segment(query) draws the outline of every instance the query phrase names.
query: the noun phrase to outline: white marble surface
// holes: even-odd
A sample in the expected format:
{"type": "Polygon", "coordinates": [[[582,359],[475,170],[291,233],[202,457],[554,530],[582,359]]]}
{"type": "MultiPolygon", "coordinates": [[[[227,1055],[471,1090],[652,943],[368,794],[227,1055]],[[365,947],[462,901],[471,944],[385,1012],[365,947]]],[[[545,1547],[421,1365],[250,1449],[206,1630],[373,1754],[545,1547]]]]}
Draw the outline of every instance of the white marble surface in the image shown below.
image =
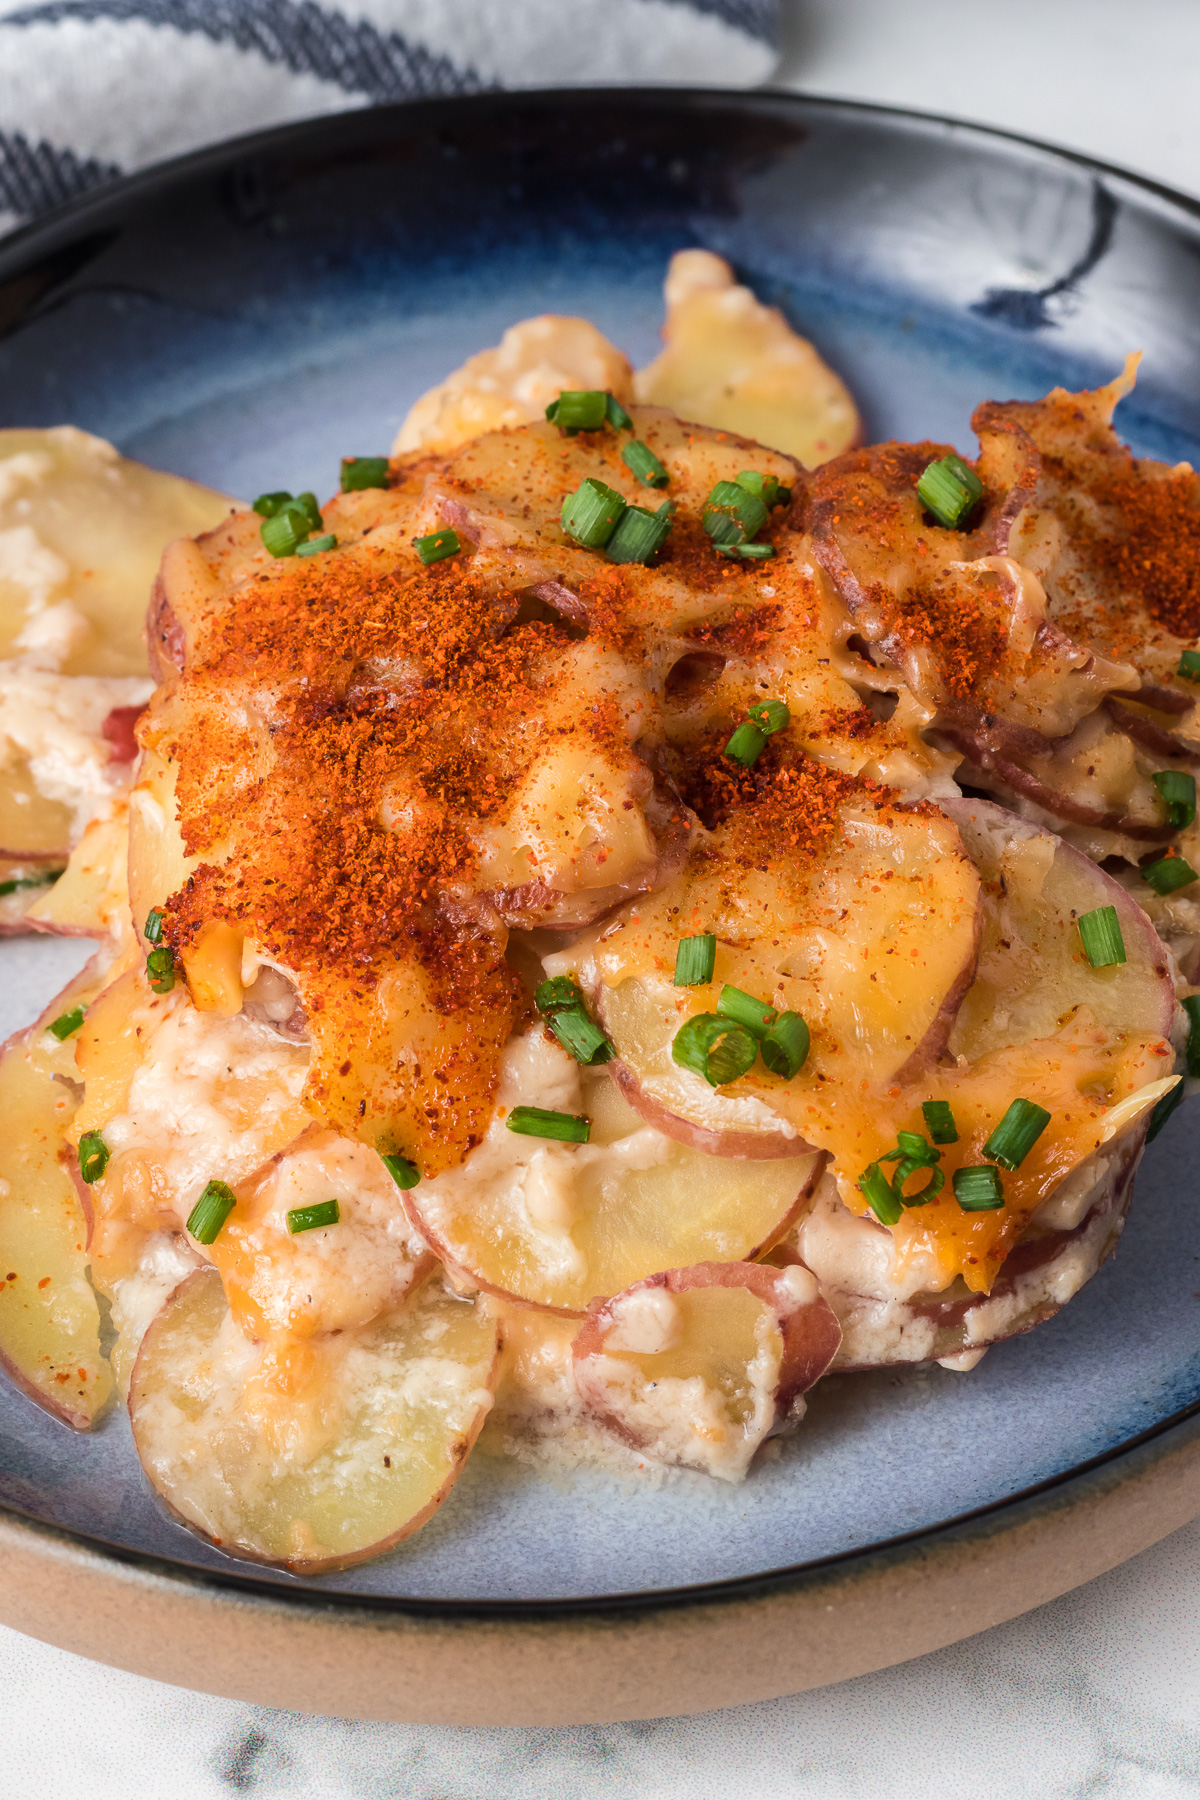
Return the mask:
{"type": "MultiPolygon", "coordinates": [[[[130,1795],[206,1800],[243,1793],[297,1800],[521,1800],[560,1792],[574,1800],[666,1800],[924,1800],[932,1792],[984,1800],[1180,1800],[1200,1795],[1200,1523],[1064,1599],[952,1649],[811,1695],[684,1720],[558,1730],[458,1730],[315,1720],[185,1693],[89,1663],[0,1628],[0,1800],[129,1800],[130,1795]]],[[[903,104],[986,121],[1087,150],[1200,193],[1200,2],[1183,0],[1006,0],[1003,9],[963,0],[791,0],[782,81],[812,91],[903,104]]]]}

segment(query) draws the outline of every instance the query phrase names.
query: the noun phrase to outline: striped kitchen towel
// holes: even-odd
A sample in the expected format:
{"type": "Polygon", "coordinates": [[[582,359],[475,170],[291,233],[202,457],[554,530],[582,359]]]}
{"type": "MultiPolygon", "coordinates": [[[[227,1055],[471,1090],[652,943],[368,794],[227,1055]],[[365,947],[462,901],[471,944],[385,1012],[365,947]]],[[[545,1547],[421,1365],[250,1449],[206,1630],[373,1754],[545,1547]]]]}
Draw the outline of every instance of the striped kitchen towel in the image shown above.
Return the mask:
{"type": "Polygon", "coordinates": [[[0,0],[0,232],[115,176],[228,136],[312,115],[389,101],[491,88],[655,82],[749,87],[766,79],[775,64],[779,0],[337,0],[52,0],[0,0]]]}

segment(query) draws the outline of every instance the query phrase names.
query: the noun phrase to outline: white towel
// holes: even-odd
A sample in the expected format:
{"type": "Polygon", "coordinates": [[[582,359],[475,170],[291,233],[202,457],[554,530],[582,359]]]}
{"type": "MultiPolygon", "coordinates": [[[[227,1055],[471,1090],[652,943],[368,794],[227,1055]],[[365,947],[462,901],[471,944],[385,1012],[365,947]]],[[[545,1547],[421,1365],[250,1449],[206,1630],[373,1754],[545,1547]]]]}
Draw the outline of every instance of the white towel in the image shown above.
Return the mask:
{"type": "Polygon", "coordinates": [[[663,83],[742,87],[765,81],[776,61],[779,0],[341,0],[335,5],[312,0],[0,0],[0,231],[61,204],[88,187],[221,138],[318,114],[409,98],[494,88],[663,83]]]}

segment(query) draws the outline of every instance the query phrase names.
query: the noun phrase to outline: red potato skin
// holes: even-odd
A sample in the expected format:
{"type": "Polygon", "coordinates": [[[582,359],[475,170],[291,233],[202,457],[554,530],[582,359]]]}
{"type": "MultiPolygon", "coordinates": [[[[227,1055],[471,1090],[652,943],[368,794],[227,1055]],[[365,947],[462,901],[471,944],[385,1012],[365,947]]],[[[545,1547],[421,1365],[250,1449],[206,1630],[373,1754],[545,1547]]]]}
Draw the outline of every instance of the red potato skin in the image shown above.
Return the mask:
{"type": "Polygon", "coordinates": [[[136,758],[139,748],[136,736],[136,724],[147,707],[143,705],[116,707],[111,710],[102,724],[102,733],[111,745],[110,762],[114,764],[131,764],[136,758]]]}
{"type": "MultiPolygon", "coordinates": [[[[1111,696],[1105,700],[1105,709],[1116,725],[1137,743],[1157,754],[1177,760],[1186,760],[1194,765],[1200,761],[1200,744],[1190,743],[1163,728],[1151,719],[1134,712],[1111,696]]],[[[1134,697],[1148,705],[1159,705],[1139,695],[1134,697]]]]}
{"type": "Polygon", "coordinates": [[[779,1271],[767,1265],[747,1262],[727,1264],[709,1263],[658,1273],[603,1302],[593,1302],[572,1347],[574,1377],[579,1394],[596,1420],[635,1448],[646,1448],[646,1441],[633,1432],[627,1423],[608,1409],[606,1387],[593,1371],[594,1359],[604,1356],[604,1340],[615,1303],[640,1290],[662,1289],[672,1294],[709,1287],[745,1288],[775,1311],[784,1344],[775,1399],[775,1421],[783,1420],[793,1402],[827,1373],[840,1347],[843,1332],[835,1314],[823,1297],[799,1306],[779,1281],[779,1271]]]}
{"type": "MultiPolygon", "coordinates": [[[[402,1192],[402,1203],[410,1225],[428,1244],[454,1281],[469,1290],[484,1292],[529,1310],[567,1318],[585,1318],[590,1310],[603,1305],[608,1297],[597,1297],[585,1308],[556,1307],[517,1295],[489,1281],[454,1255],[438,1232],[430,1226],[422,1214],[419,1188],[402,1192]]],[[[822,1158],[790,1207],[767,1237],[748,1252],[748,1262],[763,1256],[793,1228],[810,1202],[825,1168],[827,1159],[822,1158]]],[[[793,1149],[792,1154],[805,1153],[793,1149]]]]}
{"type": "Polygon", "coordinates": [[[1103,812],[1073,799],[1066,793],[1048,786],[1036,775],[1014,763],[990,746],[982,736],[948,728],[939,732],[976,770],[993,775],[1014,794],[1030,801],[1052,816],[1066,822],[1120,833],[1139,841],[1161,845],[1171,833],[1161,824],[1149,824],[1112,811],[1103,812]]]}
{"type": "Polygon", "coordinates": [[[787,1136],[782,1132],[747,1132],[723,1131],[693,1124],[668,1110],[643,1089],[637,1077],[623,1061],[614,1058],[608,1068],[625,1100],[650,1125],[675,1141],[705,1153],[741,1160],[774,1160],[811,1153],[815,1148],[800,1137],[787,1136]]]}
{"type": "Polygon", "coordinates": [[[152,676],[160,685],[172,672],[183,673],[186,654],[186,630],[173,608],[161,570],[154,582],[147,611],[146,630],[148,657],[152,676]]]}
{"type": "MultiPolygon", "coordinates": [[[[156,1486],[154,1490],[174,1519],[199,1538],[242,1560],[299,1574],[329,1574],[381,1556],[421,1529],[444,1503],[463,1469],[488,1413],[482,1408],[473,1426],[452,1448],[450,1473],[436,1496],[392,1535],[349,1555],[325,1558],[272,1558],[240,1545],[230,1546],[210,1537],[172,1505],[156,1486]]],[[[148,1328],[134,1364],[130,1382],[129,1413],[135,1444],[141,1461],[141,1447],[138,1437],[139,1376],[144,1381],[143,1361],[157,1326],[191,1283],[215,1276],[215,1271],[209,1266],[187,1276],[172,1292],[148,1328]]],[[[498,1328],[491,1370],[484,1384],[493,1393],[499,1372],[500,1344],[498,1328]]],[[[143,1464],[148,1480],[154,1485],[149,1469],[143,1464]]]]}

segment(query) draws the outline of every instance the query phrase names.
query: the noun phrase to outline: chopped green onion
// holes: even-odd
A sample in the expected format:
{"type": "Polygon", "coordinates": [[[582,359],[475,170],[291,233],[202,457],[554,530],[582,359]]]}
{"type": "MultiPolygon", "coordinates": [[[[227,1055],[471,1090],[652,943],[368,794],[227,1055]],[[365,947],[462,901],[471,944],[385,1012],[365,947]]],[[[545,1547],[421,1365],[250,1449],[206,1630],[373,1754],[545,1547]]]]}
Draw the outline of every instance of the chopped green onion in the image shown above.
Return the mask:
{"type": "Polygon", "coordinates": [[[384,489],[388,488],[390,466],[388,458],[383,456],[347,457],[341,460],[340,485],[342,492],[361,491],[371,489],[384,489]]]}
{"type": "Polygon", "coordinates": [[[924,1158],[915,1156],[906,1156],[899,1162],[893,1175],[891,1185],[894,1196],[905,1207],[917,1207],[928,1203],[940,1193],[945,1183],[944,1171],[924,1158]],[[904,1188],[906,1181],[919,1171],[925,1171],[929,1174],[925,1186],[912,1195],[905,1195],[904,1188]]]}
{"type": "Polygon", "coordinates": [[[418,1167],[413,1162],[398,1154],[381,1154],[381,1160],[397,1186],[403,1190],[409,1190],[416,1186],[421,1178],[418,1167]]]}
{"type": "Polygon", "coordinates": [[[587,1143],[590,1137],[591,1122],[589,1118],[548,1109],[520,1106],[513,1109],[507,1116],[506,1128],[517,1134],[564,1142],[587,1143]]]}
{"type": "Polygon", "coordinates": [[[1011,1103],[1003,1117],[984,1144],[982,1154],[1010,1172],[1016,1172],[1050,1121],[1051,1114],[1040,1106],[1026,1099],[1018,1098],[1011,1103]]]}
{"type": "Polygon", "coordinates": [[[715,967],[716,934],[702,934],[682,939],[678,942],[673,983],[677,986],[701,985],[712,981],[715,967]]]}
{"type": "Polygon", "coordinates": [[[162,946],[150,952],[147,958],[146,967],[147,978],[152,989],[156,994],[164,995],[171,992],[175,986],[176,976],[174,954],[168,946],[162,946]]]}
{"type": "Polygon", "coordinates": [[[279,512],[264,521],[260,533],[262,543],[273,557],[282,558],[294,555],[299,545],[308,535],[310,527],[294,512],[289,510],[279,512]]]}
{"type": "Polygon", "coordinates": [[[611,561],[619,563],[648,563],[650,559],[662,546],[670,532],[672,520],[669,510],[661,509],[656,512],[634,505],[629,505],[622,514],[605,547],[605,553],[611,561]]]}
{"type": "Polygon", "coordinates": [[[948,1102],[940,1101],[930,1101],[922,1104],[922,1111],[930,1137],[935,1145],[944,1145],[958,1142],[958,1131],[952,1110],[948,1102]]]}
{"type": "Polygon", "coordinates": [[[1176,855],[1163,857],[1141,868],[1141,877],[1161,896],[1166,896],[1195,882],[1198,878],[1197,873],[1184,858],[1176,855]]]}
{"type": "Polygon", "coordinates": [[[779,485],[778,478],[773,475],[764,475],[757,471],[744,471],[735,476],[736,484],[759,497],[769,509],[778,505],[779,485]]]}
{"type": "Polygon", "coordinates": [[[740,545],[754,539],[768,518],[768,507],[758,495],[736,482],[720,481],[713,487],[703,508],[701,518],[704,529],[716,546],[740,545]]]}
{"type": "Polygon", "coordinates": [[[949,528],[962,527],[983,495],[984,488],[975,472],[957,455],[952,454],[927,465],[917,484],[917,494],[925,507],[942,526],[949,528]]]}
{"type": "Polygon", "coordinates": [[[88,1131],[81,1136],[78,1149],[79,1165],[81,1177],[86,1184],[91,1185],[101,1178],[110,1159],[111,1152],[98,1131],[88,1131]]]}
{"type": "Polygon", "coordinates": [[[611,393],[607,393],[605,397],[607,422],[616,430],[632,430],[633,423],[630,415],[611,393]]]}
{"type": "Polygon", "coordinates": [[[291,514],[298,519],[306,521],[309,530],[320,530],[323,523],[322,515],[314,495],[310,490],[285,500],[280,508],[280,514],[291,514]]]}
{"type": "Polygon", "coordinates": [[[418,557],[422,564],[429,565],[459,554],[462,547],[457,532],[451,527],[446,527],[413,540],[418,557]]]}
{"type": "Polygon", "coordinates": [[[753,767],[766,745],[766,736],[758,725],[750,721],[746,721],[737,727],[725,747],[724,754],[748,769],[753,767]]]}
{"type": "Polygon", "coordinates": [[[886,1226],[894,1225],[902,1216],[903,1206],[893,1192],[892,1185],[877,1163],[871,1163],[860,1176],[857,1184],[880,1223],[886,1226]]]}
{"type": "Polygon", "coordinates": [[[209,1246],[214,1242],[236,1204],[236,1197],[233,1191],[224,1181],[210,1179],[189,1215],[186,1226],[187,1232],[198,1242],[209,1246]]]}
{"type": "Polygon", "coordinates": [[[1145,1142],[1149,1144],[1161,1131],[1184,1098],[1184,1087],[1181,1079],[1166,1093],[1158,1101],[1151,1111],[1145,1142]]]}
{"type": "Polygon", "coordinates": [[[636,438],[622,448],[622,460],[637,479],[645,485],[656,488],[666,487],[669,481],[669,473],[661,461],[647,445],[636,438]]]}
{"type": "Polygon", "coordinates": [[[608,1062],[613,1056],[613,1046],[604,1032],[581,1005],[554,1011],[548,1022],[549,1030],[562,1046],[581,1064],[596,1065],[608,1062]]]}
{"type": "Polygon", "coordinates": [[[1076,920],[1085,955],[1091,966],[1097,968],[1126,963],[1127,957],[1120,924],[1115,907],[1110,905],[1093,910],[1081,916],[1076,920]]]}
{"type": "Polygon", "coordinates": [[[1001,1209],[1004,1204],[1003,1188],[998,1170],[991,1164],[964,1167],[954,1170],[952,1178],[954,1193],[961,1210],[968,1212],[1001,1209]]]}
{"type": "Polygon", "coordinates": [[[1193,682],[1200,682],[1200,651],[1194,650],[1189,650],[1182,652],[1176,673],[1193,682]]]}
{"type": "Polygon", "coordinates": [[[146,940],[152,944],[160,943],[165,915],[162,909],[154,908],[147,915],[143,934],[146,940]]]}
{"type": "Polygon", "coordinates": [[[61,1043],[79,1030],[83,1022],[86,1008],[80,1005],[59,1016],[48,1025],[47,1030],[61,1043]]]}
{"type": "Polygon", "coordinates": [[[1196,781],[1193,775],[1181,771],[1167,770],[1154,773],[1152,779],[1165,805],[1168,821],[1173,828],[1182,829],[1188,827],[1196,820],[1196,781]]]}
{"type": "Polygon", "coordinates": [[[754,1036],[739,1023],[718,1014],[699,1014],[688,1020],[677,1033],[672,1044],[672,1058],[677,1064],[703,1076],[714,1087],[724,1085],[737,1079],[748,1071],[756,1060],[757,1044],[754,1036]]]}
{"type": "Polygon", "coordinates": [[[33,876],[12,878],[0,883],[0,898],[5,898],[17,891],[38,888],[51,885],[65,873],[65,869],[61,867],[41,872],[33,876]]]}
{"type": "Polygon", "coordinates": [[[902,1157],[922,1166],[932,1166],[940,1161],[940,1152],[931,1145],[922,1134],[901,1129],[897,1134],[898,1149],[881,1158],[882,1162],[902,1157]]]}
{"type": "Polygon", "coordinates": [[[297,548],[296,555],[301,556],[306,556],[324,553],[336,548],[338,541],[335,534],[327,534],[316,538],[311,538],[297,548]]]}
{"type": "Polygon", "coordinates": [[[539,1012],[545,1016],[564,1009],[583,1005],[583,993],[576,981],[570,975],[545,979],[535,990],[534,1001],[539,1012]]]}
{"type": "Polygon", "coordinates": [[[253,502],[253,510],[263,518],[267,519],[275,516],[286,503],[292,500],[293,496],[287,491],[275,491],[259,495],[253,502]]]}
{"type": "Polygon", "coordinates": [[[1189,1027],[1185,1056],[1187,1073],[1192,1078],[1200,1077],[1200,995],[1192,995],[1183,999],[1182,1005],[1188,1019],[1189,1027]]]}
{"type": "Polygon", "coordinates": [[[286,1215],[287,1226],[290,1234],[295,1234],[317,1228],[333,1225],[340,1222],[340,1210],[338,1200],[334,1198],[326,1201],[303,1207],[289,1210],[286,1215]]]}
{"type": "Polygon", "coordinates": [[[623,497],[605,483],[590,477],[584,479],[575,492],[564,500],[561,511],[561,522],[564,532],[586,548],[603,549],[613,534],[626,507],[623,497]]]}
{"type": "Polygon", "coordinates": [[[609,395],[599,390],[563,390],[555,401],[546,408],[546,417],[563,431],[572,433],[582,430],[597,430],[607,422],[609,395]]]}
{"type": "Polygon", "coordinates": [[[720,554],[745,560],[763,560],[772,558],[777,554],[774,545],[767,543],[743,543],[737,544],[716,546],[720,554]]]}
{"type": "Polygon", "coordinates": [[[776,1020],[778,1012],[768,1004],[733,986],[727,984],[722,987],[718,1000],[718,1012],[744,1026],[757,1037],[763,1035],[776,1020]]]}
{"type": "Polygon", "coordinates": [[[762,1060],[770,1072],[789,1080],[797,1074],[806,1061],[810,1045],[809,1028],[801,1015],[794,1012],[782,1012],[759,1042],[759,1050],[762,1060]]]}
{"type": "Polygon", "coordinates": [[[766,736],[771,736],[786,728],[790,723],[791,718],[790,711],[786,704],[775,700],[765,700],[752,704],[748,710],[749,719],[766,736]]]}

